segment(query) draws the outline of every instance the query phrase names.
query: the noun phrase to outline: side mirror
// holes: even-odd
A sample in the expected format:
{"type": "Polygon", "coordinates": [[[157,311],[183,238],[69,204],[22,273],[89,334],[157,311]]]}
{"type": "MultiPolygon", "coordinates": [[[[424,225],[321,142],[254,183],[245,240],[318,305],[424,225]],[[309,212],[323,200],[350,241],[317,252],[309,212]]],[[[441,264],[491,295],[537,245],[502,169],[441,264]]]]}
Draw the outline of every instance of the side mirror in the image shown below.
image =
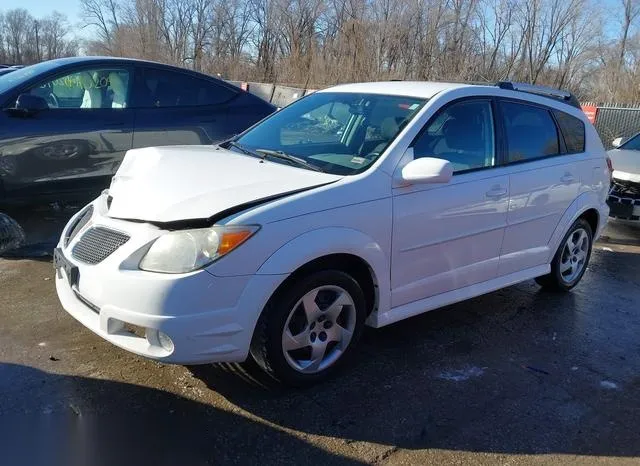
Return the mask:
{"type": "Polygon", "coordinates": [[[402,184],[443,184],[447,183],[451,180],[453,173],[453,166],[449,161],[442,159],[429,157],[425,157],[412,160],[402,167],[399,174],[402,184]]]}
{"type": "Polygon", "coordinates": [[[612,143],[611,143],[614,148],[618,148],[622,145],[624,138],[620,137],[613,139],[612,143]]]}
{"type": "Polygon", "coordinates": [[[14,107],[7,109],[10,114],[17,116],[31,116],[43,110],[50,109],[45,99],[41,97],[29,94],[20,94],[17,99],[14,107]]]}

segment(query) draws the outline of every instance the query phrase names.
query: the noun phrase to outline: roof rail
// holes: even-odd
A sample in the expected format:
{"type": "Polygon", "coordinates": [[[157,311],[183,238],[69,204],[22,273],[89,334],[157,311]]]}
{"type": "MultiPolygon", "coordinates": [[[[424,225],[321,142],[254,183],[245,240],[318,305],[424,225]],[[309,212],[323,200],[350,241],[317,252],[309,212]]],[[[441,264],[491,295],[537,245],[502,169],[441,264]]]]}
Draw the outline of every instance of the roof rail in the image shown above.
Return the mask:
{"type": "Polygon", "coordinates": [[[580,103],[574,95],[567,91],[562,90],[549,87],[524,83],[520,83],[505,81],[501,81],[495,84],[498,88],[509,90],[524,92],[538,95],[561,101],[577,108],[581,109],[580,103]]]}

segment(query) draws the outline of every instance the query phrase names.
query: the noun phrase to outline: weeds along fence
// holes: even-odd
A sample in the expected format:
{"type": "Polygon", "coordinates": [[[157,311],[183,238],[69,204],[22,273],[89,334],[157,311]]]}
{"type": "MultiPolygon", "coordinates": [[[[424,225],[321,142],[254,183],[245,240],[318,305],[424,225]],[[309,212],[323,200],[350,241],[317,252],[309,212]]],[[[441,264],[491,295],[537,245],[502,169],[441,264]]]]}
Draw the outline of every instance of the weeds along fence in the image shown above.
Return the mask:
{"type": "MultiPolygon", "coordinates": [[[[594,125],[606,149],[612,149],[612,140],[619,137],[628,138],[640,131],[640,104],[620,104],[584,102],[582,106],[594,125]]],[[[317,89],[308,89],[274,84],[251,82],[229,81],[229,82],[270,102],[279,107],[283,107],[302,97],[315,91],[317,89]]]]}

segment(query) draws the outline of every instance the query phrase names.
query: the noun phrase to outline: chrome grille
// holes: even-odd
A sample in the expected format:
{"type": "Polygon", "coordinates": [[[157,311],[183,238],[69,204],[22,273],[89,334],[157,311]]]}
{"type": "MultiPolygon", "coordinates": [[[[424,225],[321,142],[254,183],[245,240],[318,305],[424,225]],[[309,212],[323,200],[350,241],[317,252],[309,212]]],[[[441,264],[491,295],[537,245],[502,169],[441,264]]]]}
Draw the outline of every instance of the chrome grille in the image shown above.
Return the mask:
{"type": "Polygon", "coordinates": [[[129,236],[123,233],[99,226],[91,228],[84,233],[78,242],[73,248],[72,252],[72,256],[79,261],[93,265],[101,262],[129,240],[129,236]]]}
{"type": "Polygon", "coordinates": [[[66,247],[71,241],[87,223],[91,218],[93,214],[93,207],[91,204],[75,221],[75,222],[68,231],[68,232],[64,243],[66,247]]]}

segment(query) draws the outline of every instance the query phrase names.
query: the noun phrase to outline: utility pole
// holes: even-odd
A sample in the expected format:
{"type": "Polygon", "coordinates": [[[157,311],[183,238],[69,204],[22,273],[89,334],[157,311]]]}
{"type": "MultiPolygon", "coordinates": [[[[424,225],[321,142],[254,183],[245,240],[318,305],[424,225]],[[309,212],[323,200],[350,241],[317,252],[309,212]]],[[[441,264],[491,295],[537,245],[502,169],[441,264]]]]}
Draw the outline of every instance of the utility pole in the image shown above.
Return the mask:
{"type": "Polygon", "coordinates": [[[38,31],[39,24],[37,20],[34,21],[35,31],[36,52],[36,58],[37,62],[41,61],[40,49],[39,36],[39,29],[38,31]]]}

